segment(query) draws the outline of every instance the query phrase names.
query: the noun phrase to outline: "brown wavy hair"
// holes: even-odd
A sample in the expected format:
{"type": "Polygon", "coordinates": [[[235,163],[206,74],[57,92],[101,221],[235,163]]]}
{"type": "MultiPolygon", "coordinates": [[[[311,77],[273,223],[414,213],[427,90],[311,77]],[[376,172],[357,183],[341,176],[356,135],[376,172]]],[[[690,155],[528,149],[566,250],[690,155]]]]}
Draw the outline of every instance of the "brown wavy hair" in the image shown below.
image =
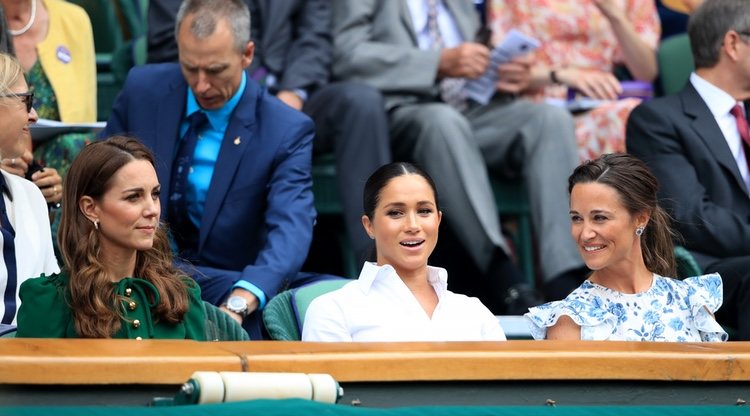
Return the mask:
{"type": "Polygon", "coordinates": [[[604,154],[594,161],[587,161],[577,167],[569,178],[569,194],[576,184],[596,182],[609,186],[616,191],[622,204],[631,215],[646,213],[650,214],[650,219],[641,237],[643,258],[647,269],[662,276],[676,276],[676,267],[673,246],[673,241],[677,236],[670,227],[671,218],[658,204],[657,193],[659,185],[657,180],[647,167],[644,162],[631,155],[622,153],[604,154]]]}
{"type": "MultiPolygon", "coordinates": [[[[99,201],[110,188],[113,176],[126,164],[135,160],[145,160],[155,167],[154,157],[146,147],[135,139],[122,136],[114,136],[106,140],[93,143],[85,147],[73,162],[68,173],[64,189],[64,201],[60,226],[58,233],[58,240],[65,267],[70,277],[69,285],[70,303],[76,329],[79,336],[87,338],[109,338],[121,328],[123,298],[115,294],[114,286],[100,261],[102,248],[99,239],[99,232],[79,208],[79,202],[84,195],[99,201]]],[[[188,308],[187,285],[179,271],[173,266],[171,249],[163,224],[159,224],[156,230],[152,249],[137,252],[134,275],[150,282],[156,287],[160,296],[160,302],[152,312],[156,320],[173,324],[181,322],[188,308]]]]}

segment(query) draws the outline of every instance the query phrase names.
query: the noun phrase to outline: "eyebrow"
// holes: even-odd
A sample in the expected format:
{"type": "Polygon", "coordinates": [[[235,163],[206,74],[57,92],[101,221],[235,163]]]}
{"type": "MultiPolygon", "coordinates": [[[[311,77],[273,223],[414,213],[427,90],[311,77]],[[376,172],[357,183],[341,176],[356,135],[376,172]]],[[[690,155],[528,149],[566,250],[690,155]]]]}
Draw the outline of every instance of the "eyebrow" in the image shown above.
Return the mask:
{"type": "MultiPolygon", "coordinates": [[[[594,210],[590,211],[590,214],[606,214],[611,215],[614,213],[605,210],[597,209],[598,210],[594,210]]],[[[575,210],[571,210],[570,209],[569,214],[579,214],[579,212],[575,210]]]]}
{"type": "MultiPolygon", "coordinates": [[[[135,192],[144,192],[146,188],[142,187],[132,187],[134,188],[129,188],[122,191],[122,193],[135,192]]],[[[161,185],[159,184],[152,188],[152,191],[160,189],[161,185]]]]}
{"type": "MultiPolygon", "coordinates": [[[[383,208],[394,207],[405,207],[407,204],[403,202],[393,202],[384,206],[383,208]]],[[[418,201],[417,203],[418,207],[420,205],[429,205],[434,206],[435,204],[433,201],[425,200],[421,201],[418,201]]]]}

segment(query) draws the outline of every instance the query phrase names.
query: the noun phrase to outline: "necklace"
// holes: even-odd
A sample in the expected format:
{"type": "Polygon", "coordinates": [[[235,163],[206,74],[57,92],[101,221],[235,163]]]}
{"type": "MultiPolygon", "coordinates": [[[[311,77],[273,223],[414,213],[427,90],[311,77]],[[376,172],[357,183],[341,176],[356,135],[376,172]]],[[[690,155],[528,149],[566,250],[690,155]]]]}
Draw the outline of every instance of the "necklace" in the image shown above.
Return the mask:
{"type": "Polygon", "coordinates": [[[32,0],[30,17],[26,25],[20,29],[17,30],[9,29],[9,33],[13,36],[18,36],[23,34],[27,32],[31,28],[35,21],[36,13],[36,0],[32,0]]]}

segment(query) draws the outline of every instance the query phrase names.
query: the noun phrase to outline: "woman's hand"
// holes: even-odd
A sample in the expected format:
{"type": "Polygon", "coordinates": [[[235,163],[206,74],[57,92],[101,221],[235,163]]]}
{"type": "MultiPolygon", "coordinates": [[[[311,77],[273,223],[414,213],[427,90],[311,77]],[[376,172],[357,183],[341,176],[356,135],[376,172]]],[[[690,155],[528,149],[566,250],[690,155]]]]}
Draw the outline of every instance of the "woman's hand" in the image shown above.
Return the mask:
{"type": "Polygon", "coordinates": [[[62,178],[54,168],[46,167],[44,169],[37,172],[32,175],[32,182],[38,186],[42,192],[43,195],[48,203],[59,203],[62,199],[63,182],[62,178]]]}
{"type": "Polygon", "coordinates": [[[611,74],[606,72],[595,70],[572,68],[564,68],[555,71],[556,78],[562,83],[577,90],[583,94],[593,99],[606,100],[616,100],[622,91],[621,83],[611,74]]]}

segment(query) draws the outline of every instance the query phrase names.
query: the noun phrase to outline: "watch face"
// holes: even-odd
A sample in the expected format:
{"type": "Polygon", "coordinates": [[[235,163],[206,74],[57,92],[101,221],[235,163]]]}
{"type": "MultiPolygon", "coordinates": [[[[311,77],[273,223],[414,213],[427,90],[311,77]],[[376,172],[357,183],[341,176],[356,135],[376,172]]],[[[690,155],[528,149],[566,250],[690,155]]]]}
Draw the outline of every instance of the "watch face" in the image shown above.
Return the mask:
{"type": "Polygon", "coordinates": [[[232,296],[227,301],[227,308],[235,312],[245,311],[247,307],[247,301],[243,297],[239,296],[232,296]]]}

